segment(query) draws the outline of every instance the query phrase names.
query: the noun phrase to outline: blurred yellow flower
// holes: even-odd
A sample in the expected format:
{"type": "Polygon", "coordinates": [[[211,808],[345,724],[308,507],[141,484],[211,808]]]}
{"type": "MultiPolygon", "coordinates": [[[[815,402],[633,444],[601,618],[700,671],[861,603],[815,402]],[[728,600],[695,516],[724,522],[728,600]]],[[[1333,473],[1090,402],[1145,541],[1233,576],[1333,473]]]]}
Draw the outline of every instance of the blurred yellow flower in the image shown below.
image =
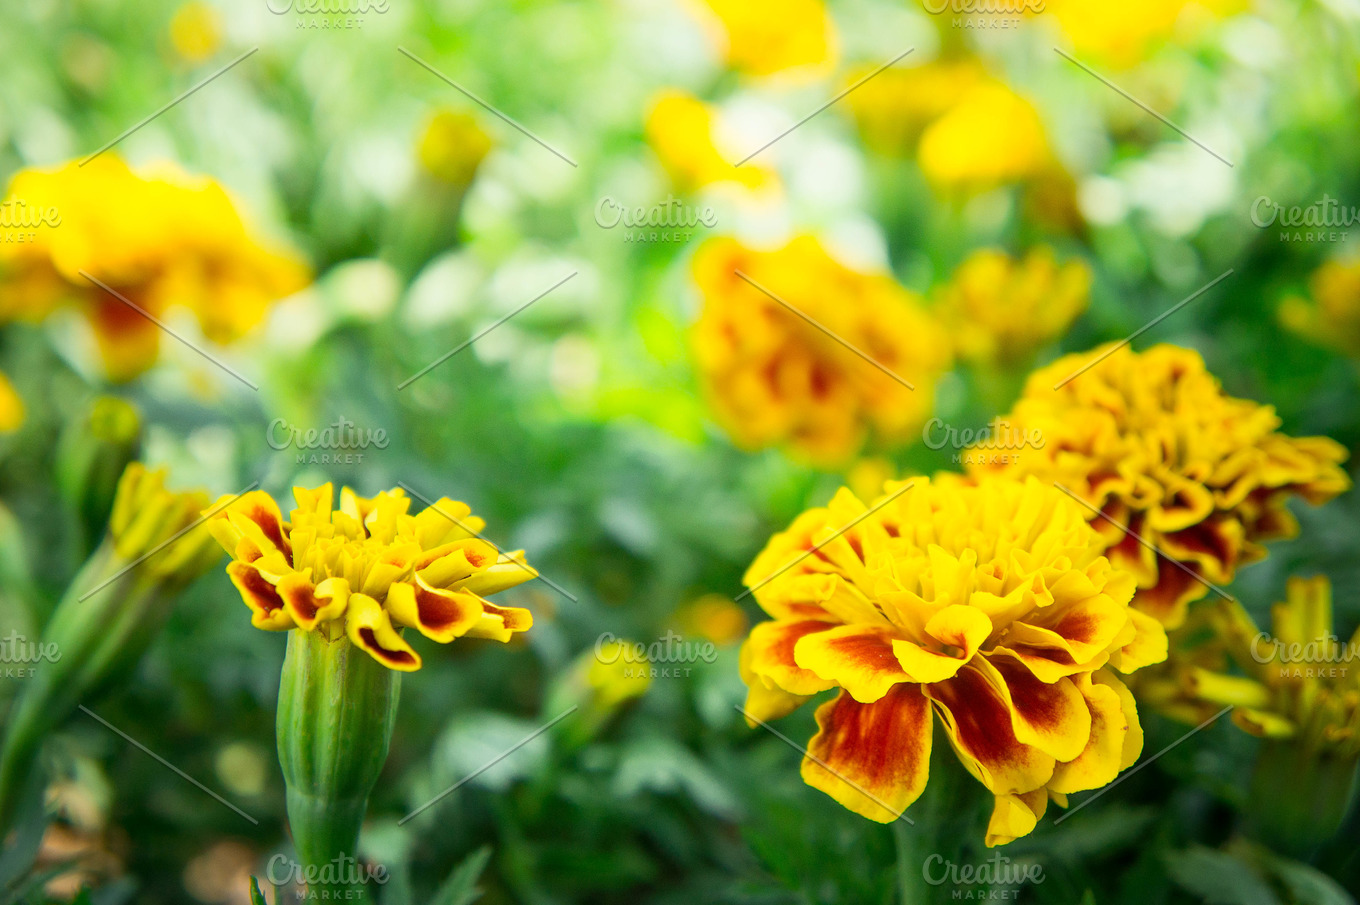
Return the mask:
{"type": "Polygon", "coordinates": [[[222,27],[220,15],[214,6],[200,0],[191,0],[178,8],[172,17],[169,28],[172,45],[179,56],[190,63],[198,63],[212,56],[221,45],[222,27]]]}
{"type": "Polygon", "coordinates": [[[774,171],[753,162],[738,167],[723,157],[716,145],[716,116],[710,108],[697,98],[682,91],[667,89],[654,100],[645,123],[646,137],[664,168],[681,191],[692,191],[715,183],[734,182],[753,190],[768,186],[776,180],[774,171]]]}
{"type": "Polygon", "coordinates": [[[1043,124],[1034,106],[1002,83],[988,79],[959,95],[957,102],[924,129],[918,149],[919,164],[926,177],[939,188],[977,191],[1038,176],[1055,165],[1043,124]]]}
{"type": "Polygon", "coordinates": [[[465,112],[445,109],[436,112],[427,122],[417,143],[417,157],[423,169],[442,182],[457,186],[466,186],[471,183],[481,163],[493,146],[490,136],[482,129],[475,116],[465,112]]]}
{"type": "Polygon", "coordinates": [[[1293,536],[1298,525],[1284,504],[1296,494],[1317,505],[1348,489],[1351,482],[1339,465],[1347,456],[1344,447],[1327,437],[1292,438],[1277,431],[1281,422],[1272,407],[1226,395],[1197,352],[1164,344],[1140,354],[1126,346],[1109,346],[1065,357],[1033,373],[1007,420],[1021,433],[1039,431],[1043,445],[1009,463],[975,465],[973,474],[1002,470],[1018,476],[1033,475],[1065,487],[1104,515],[1088,511],[1094,528],[1104,537],[1112,562],[1137,576],[1139,591],[1133,604],[1173,629],[1184,621],[1188,604],[1208,594],[1207,582],[1231,582],[1238,567],[1265,557],[1262,541],[1293,536]]]}
{"type": "Polygon", "coordinates": [[[701,21],[709,25],[714,42],[724,54],[727,64],[737,71],[760,76],[809,67],[828,67],[835,59],[835,37],[830,15],[822,0],[693,0],[699,7],[701,21]]]}
{"type": "MultiPolygon", "coordinates": [[[[926,126],[947,112],[975,87],[995,82],[975,57],[934,60],[923,65],[903,68],[891,67],[875,75],[846,96],[844,100],[866,142],[881,152],[902,153],[911,151],[926,126]]],[[[856,84],[879,67],[875,65],[864,65],[851,70],[844,79],[846,87],[856,84]]]]}
{"type": "Polygon", "coordinates": [[[1311,276],[1309,286],[1312,302],[1296,297],[1287,298],[1279,310],[1280,321],[1292,331],[1313,341],[1353,357],[1360,357],[1360,260],[1344,261],[1332,260],[1324,263],[1311,276]]]}
{"type": "Polygon", "coordinates": [[[585,683],[589,690],[593,706],[611,712],[624,702],[640,697],[649,689],[652,682],[650,665],[645,657],[641,658],[632,655],[631,651],[640,646],[635,642],[617,639],[601,645],[590,653],[585,670],[585,683]]]}
{"type": "Polygon", "coordinates": [[[165,166],[149,177],[139,176],[107,151],[83,167],[73,162],[51,170],[26,169],[13,176],[4,203],[39,212],[42,223],[28,233],[32,241],[0,245],[0,323],[14,319],[41,320],[62,304],[73,304],[86,315],[95,333],[110,378],[128,380],[154,364],[160,346],[160,327],[94,283],[90,278],[105,284],[155,317],[176,305],[192,310],[206,336],[217,343],[235,340],[260,321],[273,301],[305,286],[308,276],[305,265],[291,253],[274,251],[258,243],[248,231],[232,201],[218,183],[165,166]]]}
{"type": "Polygon", "coordinates": [[[1076,53],[1096,56],[1100,61],[1126,68],[1140,62],[1159,44],[1181,34],[1189,36],[1211,21],[1239,12],[1247,5],[1243,0],[1146,0],[1135,8],[1073,0],[1047,0],[1047,9],[1057,21],[1076,53]]]}
{"type": "Polygon", "coordinates": [[[961,476],[945,474],[887,485],[887,493],[868,507],[844,487],[826,508],[810,509],[770,541],[743,578],[772,620],[755,625],[741,651],[740,671],[748,687],[747,718],[762,721],[784,716],[824,690],[839,689],[816,713],[817,729],[801,767],[804,780],[864,817],[889,823],[918,798],[927,782],[935,715],[960,761],[996,798],[985,842],[992,847],[1031,832],[1051,799],[1065,806],[1067,793],[1103,787],[1140,755],[1142,734],[1133,697],[1117,676],[1165,658],[1167,641],[1160,624],[1128,606],[1135,581],[1101,555],[1104,545],[1074,500],[1035,479],[990,478],[976,484],[961,476]]]}
{"type": "Polygon", "coordinates": [[[1033,249],[1020,261],[999,250],[982,249],[969,256],[955,272],[951,281],[939,292],[936,311],[952,337],[958,356],[976,363],[1005,366],[1028,362],[1045,344],[1062,335],[1088,305],[1092,272],[1082,260],[1072,260],[1059,267],[1051,248],[1042,245],[1033,249]]]}
{"type": "Polygon", "coordinates": [[[749,622],[743,609],[728,596],[711,592],[679,608],[675,615],[676,626],[684,636],[703,638],[719,646],[730,645],[744,637],[749,627],[749,622]]]}
{"type": "Polygon", "coordinates": [[[814,238],[802,235],[776,251],[755,251],[730,238],[709,240],[697,252],[692,269],[704,303],[692,336],[701,377],[716,415],[740,446],[751,449],[786,443],[800,456],[824,466],[843,463],[860,450],[871,432],[881,442],[901,442],[921,428],[932,408],[935,382],[950,362],[946,336],[915,295],[902,287],[887,273],[866,273],[850,269],[830,256],[814,238]]]}
{"type": "Polygon", "coordinates": [[[164,468],[151,470],[138,461],[127,466],[119,482],[109,522],[109,538],[118,557],[124,562],[136,562],[140,573],[151,577],[179,579],[184,585],[202,574],[222,556],[199,516],[208,503],[207,493],[201,490],[173,491],[166,487],[167,472],[164,468]]]}
{"type": "Polygon", "coordinates": [[[483,597],[531,580],[539,574],[524,561],[523,552],[503,553],[476,535],[485,525],[465,504],[445,498],[414,516],[407,513],[411,500],[399,489],[366,499],[343,487],[338,510],[333,509],[333,486],[328,483],[316,489],[293,488],[298,505],[286,523],[275,501],[266,492],[252,491],[226,504],[220,499],[207,526],[233,559],[226,570],[252,613],[252,624],[260,629],[318,631],[331,643],[345,638],[387,667],[405,672],[420,669],[421,659],[401,634],[408,626],[440,644],[464,636],[489,638],[503,642],[532,626],[532,615],[525,609],[494,606],[483,597]]]}
{"type": "Polygon", "coordinates": [[[6,375],[0,372],[0,433],[7,433],[15,431],[22,426],[26,416],[26,411],[23,401],[6,375]]]}

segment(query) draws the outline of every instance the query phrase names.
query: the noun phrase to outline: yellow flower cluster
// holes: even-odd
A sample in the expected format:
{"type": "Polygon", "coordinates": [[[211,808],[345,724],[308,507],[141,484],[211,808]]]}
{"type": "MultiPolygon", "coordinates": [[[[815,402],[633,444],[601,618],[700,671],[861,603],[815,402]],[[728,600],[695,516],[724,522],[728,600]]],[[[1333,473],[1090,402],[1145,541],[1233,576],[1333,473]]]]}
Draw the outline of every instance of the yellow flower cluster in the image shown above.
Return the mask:
{"type": "Polygon", "coordinates": [[[1031,250],[1023,260],[1017,260],[998,250],[984,249],[969,255],[937,297],[936,312],[951,334],[958,357],[977,363],[992,365],[1012,365],[1028,361],[1041,346],[1061,335],[1087,307],[1092,273],[1084,262],[1077,260],[1058,266],[1051,248],[1041,246],[1031,250]]]}
{"type": "Polygon", "coordinates": [[[490,136],[483,130],[475,117],[469,113],[450,110],[439,110],[426,123],[417,144],[417,157],[423,169],[437,179],[450,185],[464,187],[470,184],[482,162],[493,146],[490,136]]]}
{"type": "Polygon", "coordinates": [[[916,297],[886,273],[865,273],[851,269],[832,258],[814,238],[803,236],[772,252],[756,251],[730,238],[709,240],[696,253],[692,270],[704,302],[693,336],[700,373],[718,418],[739,445],[748,449],[788,443],[800,456],[820,464],[841,464],[856,453],[871,432],[880,440],[905,440],[921,427],[931,411],[935,382],[951,361],[945,334],[916,297]]]}
{"type": "MultiPolygon", "coordinates": [[[[1034,106],[990,74],[972,57],[937,60],[918,67],[884,70],[846,97],[865,140],[884,151],[903,152],[916,143],[919,166],[933,185],[944,190],[977,191],[1041,177],[1060,169],[1052,154],[1045,129],[1034,106]]],[[[846,83],[855,84],[871,71],[867,68],[850,72],[846,83]]]]}
{"type": "Polygon", "coordinates": [[[995,797],[986,843],[1001,845],[1032,831],[1050,799],[1065,807],[1067,794],[1103,786],[1139,757],[1142,734],[1133,697],[1118,676],[1164,659],[1168,642],[1160,624],[1129,606],[1134,579],[1102,556],[1104,542],[1088,525],[1079,504],[1037,479],[988,478],[977,484],[954,474],[887,484],[885,495],[868,507],[845,488],[824,508],[809,510],[772,539],[744,576],[770,620],[754,626],[741,651],[740,669],[749,690],[745,711],[752,721],[782,717],[824,690],[839,689],[816,713],[817,729],[802,765],[803,779],[858,814],[884,823],[894,819],[926,788],[935,717],[959,760],[995,797]]]}
{"type": "Polygon", "coordinates": [[[1297,297],[1286,299],[1279,309],[1280,320],[1289,329],[1313,341],[1353,357],[1360,357],[1360,261],[1331,260],[1320,266],[1310,278],[1309,286],[1312,303],[1297,297]]]}
{"type": "Polygon", "coordinates": [[[694,0],[701,23],[710,26],[711,36],[732,69],[752,75],[763,76],[799,69],[829,65],[835,58],[835,38],[831,20],[823,0],[694,0]]]}
{"type": "Polygon", "coordinates": [[[1293,438],[1278,432],[1280,421],[1273,408],[1226,395],[1195,351],[1164,344],[1139,354],[1122,344],[1064,357],[1031,375],[1020,400],[1005,418],[1020,434],[1038,433],[1043,445],[999,465],[982,456],[972,468],[974,474],[1002,471],[1018,477],[1034,476],[1068,490],[1092,507],[1087,516],[1106,543],[1109,559],[1138,578],[1135,605],[1172,629],[1184,622],[1188,604],[1205,596],[1211,583],[1231,582],[1238,567],[1265,557],[1261,542],[1294,535],[1298,524],[1284,504],[1295,494],[1317,505],[1348,489],[1351,482],[1339,465],[1347,456],[1343,446],[1326,437],[1293,438]]]}
{"type": "Polygon", "coordinates": [[[94,330],[110,378],[128,380],[155,363],[161,329],[140,313],[94,283],[104,283],[149,314],[157,317],[176,304],[192,310],[207,337],[217,342],[232,342],[260,321],[273,301],[305,286],[308,271],[295,256],[265,248],[250,235],[231,199],[217,183],[168,167],[144,178],[109,152],[81,165],[72,162],[52,170],[28,169],[13,176],[4,203],[34,212],[35,222],[28,234],[30,241],[0,245],[0,322],[17,319],[40,320],[64,303],[74,304],[85,314],[94,330]]]}
{"type": "Polygon", "coordinates": [[[690,191],[717,183],[733,182],[753,191],[775,183],[775,174],[769,168],[753,162],[738,167],[723,157],[716,145],[715,126],[716,118],[712,110],[695,96],[671,88],[663,92],[654,100],[645,123],[647,140],[672,180],[681,191],[690,191]]]}
{"type": "Polygon", "coordinates": [[[286,523],[276,502],[265,492],[253,491],[228,502],[219,501],[207,526],[233,559],[226,570],[252,613],[252,624],[261,629],[319,631],[328,641],[348,640],[391,669],[414,672],[422,662],[400,631],[407,626],[441,644],[463,636],[490,638],[504,642],[533,624],[527,609],[494,606],[483,598],[537,577],[520,552],[502,553],[477,535],[485,524],[465,504],[444,498],[416,515],[407,514],[411,500],[399,489],[366,499],[343,487],[339,509],[333,509],[333,487],[329,483],[315,489],[293,488],[297,504],[286,523]]]}

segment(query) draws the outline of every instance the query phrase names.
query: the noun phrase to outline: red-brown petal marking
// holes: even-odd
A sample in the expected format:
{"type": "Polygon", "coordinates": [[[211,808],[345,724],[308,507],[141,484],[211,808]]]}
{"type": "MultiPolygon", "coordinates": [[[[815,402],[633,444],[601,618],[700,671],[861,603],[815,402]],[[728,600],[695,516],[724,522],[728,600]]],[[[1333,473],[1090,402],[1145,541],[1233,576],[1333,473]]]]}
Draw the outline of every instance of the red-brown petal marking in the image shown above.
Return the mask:
{"type": "Polygon", "coordinates": [[[1013,732],[1011,712],[982,674],[970,666],[963,669],[950,680],[925,687],[927,695],[933,700],[952,744],[961,761],[981,782],[997,795],[1030,791],[1045,784],[1052,774],[1055,762],[1053,757],[1019,741],[1013,732]]]}
{"type": "Polygon", "coordinates": [[[1072,760],[1086,748],[1092,730],[1091,718],[1084,699],[1072,679],[1062,678],[1052,683],[1043,683],[1025,666],[1013,658],[998,655],[978,661],[984,672],[991,670],[993,683],[1011,709],[1013,729],[1018,740],[1038,748],[1060,761],[1072,760]]]}
{"type": "Polygon", "coordinates": [[[283,552],[290,563],[292,559],[291,547],[284,533],[282,518],[271,498],[266,495],[264,499],[269,499],[270,506],[264,505],[258,497],[252,498],[249,504],[237,509],[258,525],[263,533],[277,549],[283,552]]]}
{"type": "Polygon", "coordinates": [[[894,652],[894,640],[902,640],[896,630],[874,626],[847,625],[809,633],[796,641],[793,653],[798,666],[814,673],[820,678],[840,686],[858,702],[871,703],[880,699],[896,684],[910,680],[894,652]]]}
{"type": "Polygon", "coordinates": [[[482,600],[481,605],[485,613],[501,618],[506,631],[519,632],[525,631],[532,627],[533,621],[531,612],[527,609],[515,607],[500,607],[482,600]]]}
{"type": "Polygon", "coordinates": [[[249,564],[233,562],[227,565],[227,572],[231,580],[240,592],[245,603],[252,611],[252,624],[259,628],[274,630],[285,630],[293,627],[293,620],[286,610],[284,602],[274,587],[259,571],[249,564]]]}
{"type": "Polygon", "coordinates": [[[745,644],[749,651],[747,661],[753,674],[769,681],[779,688],[796,695],[811,695],[834,687],[834,682],[820,678],[813,671],[797,666],[794,653],[797,642],[809,634],[828,630],[837,626],[834,622],[815,620],[777,620],[762,622],[753,627],[745,644]]]}
{"type": "Polygon", "coordinates": [[[407,650],[389,650],[382,647],[378,641],[374,629],[365,627],[357,630],[363,642],[362,646],[371,654],[393,668],[401,669],[419,666],[419,660],[407,650]]]}
{"type": "Polygon", "coordinates": [[[919,797],[927,782],[932,738],[931,710],[918,685],[898,685],[873,704],[860,704],[844,692],[819,707],[815,715],[820,730],[809,743],[808,756],[803,760],[801,774],[806,783],[825,792],[849,810],[881,823],[892,822],[919,797]]]}

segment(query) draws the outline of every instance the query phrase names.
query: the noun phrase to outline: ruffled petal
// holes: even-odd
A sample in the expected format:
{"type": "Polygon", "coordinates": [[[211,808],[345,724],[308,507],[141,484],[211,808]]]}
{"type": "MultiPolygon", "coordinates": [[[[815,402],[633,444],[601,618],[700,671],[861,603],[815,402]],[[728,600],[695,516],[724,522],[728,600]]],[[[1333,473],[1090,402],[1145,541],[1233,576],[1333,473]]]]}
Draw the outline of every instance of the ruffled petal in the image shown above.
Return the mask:
{"type": "Polygon", "coordinates": [[[860,703],[871,703],[880,699],[897,683],[911,680],[899,663],[894,651],[895,641],[900,640],[893,629],[848,625],[807,633],[796,642],[793,654],[798,666],[814,673],[820,678],[841,687],[860,703]]]}
{"type": "Polygon", "coordinates": [[[362,593],[350,594],[346,616],[346,632],[351,642],[363,649],[379,662],[392,669],[402,671],[413,671],[420,668],[421,659],[393,626],[389,617],[377,600],[362,593]]]}
{"type": "Polygon", "coordinates": [[[801,639],[813,633],[825,632],[836,627],[835,623],[819,620],[775,620],[759,623],[753,627],[741,653],[752,675],[765,679],[772,685],[792,694],[804,696],[811,695],[834,687],[834,682],[820,677],[814,671],[799,666],[795,657],[795,647],[801,639]]]}
{"type": "Polygon", "coordinates": [[[257,628],[274,631],[281,631],[294,628],[295,624],[275,586],[252,564],[240,562],[230,562],[227,567],[227,574],[252,612],[251,623],[257,628]]]}
{"type": "Polygon", "coordinates": [[[1032,832],[1046,811],[1049,792],[1041,788],[1027,793],[999,795],[995,797],[994,808],[986,831],[985,843],[988,848],[1009,843],[1032,832]]]}
{"type": "Polygon", "coordinates": [[[1111,782],[1121,770],[1125,754],[1124,746],[1130,727],[1119,695],[1112,686],[1095,682],[1088,676],[1080,676],[1076,681],[1090,715],[1091,728],[1088,743],[1082,751],[1068,762],[1058,764],[1048,785],[1053,791],[1064,794],[1098,788],[1111,782]]]}
{"type": "Polygon", "coordinates": [[[418,582],[395,582],[389,588],[385,606],[396,623],[417,629],[424,635],[439,643],[446,643],[464,634],[479,624],[484,613],[483,600],[470,593],[430,588],[418,582]]]}
{"type": "Polygon", "coordinates": [[[919,797],[927,782],[931,747],[932,721],[930,706],[917,685],[896,685],[884,696],[870,705],[857,702],[844,692],[819,707],[815,716],[820,729],[811,741],[800,772],[808,785],[823,791],[851,811],[881,823],[892,822],[919,797]]]}
{"type": "Polygon", "coordinates": [[[1042,682],[1025,666],[1013,658],[998,656],[976,658],[973,665],[985,676],[1010,710],[1014,734],[1021,743],[1033,746],[1060,761],[1071,760],[1086,747],[1091,731],[1091,719],[1081,693],[1072,679],[1061,678],[1051,684],[1042,682]]]}
{"type": "Polygon", "coordinates": [[[476,624],[466,631],[466,635],[470,637],[486,638],[504,643],[509,641],[516,633],[527,631],[533,625],[533,617],[528,609],[513,607],[500,607],[482,600],[481,605],[483,610],[476,624]]]}
{"type": "Polygon", "coordinates": [[[317,624],[340,616],[345,610],[349,594],[348,582],[342,578],[327,579],[315,587],[305,575],[298,573],[290,573],[280,578],[275,588],[289,615],[299,628],[312,631],[317,624]]]}
{"type": "Polygon", "coordinates": [[[926,693],[934,703],[954,750],[967,769],[996,795],[1029,791],[1044,785],[1052,774],[1056,759],[1038,749],[1020,742],[1014,734],[1011,710],[983,674],[969,665],[947,681],[925,687],[926,693]]]}

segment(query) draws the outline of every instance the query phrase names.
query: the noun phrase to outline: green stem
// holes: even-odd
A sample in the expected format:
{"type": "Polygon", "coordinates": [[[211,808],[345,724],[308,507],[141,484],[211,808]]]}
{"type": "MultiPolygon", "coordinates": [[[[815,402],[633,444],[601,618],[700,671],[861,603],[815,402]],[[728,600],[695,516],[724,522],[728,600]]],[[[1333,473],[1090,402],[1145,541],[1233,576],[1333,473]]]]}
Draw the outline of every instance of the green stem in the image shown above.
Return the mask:
{"type": "Polygon", "coordinates": [[[918,875],[914,868],[912,829],[903,818],[892,823],[896,847],[898,880],[900,896],[900,905],[912,905],[917,900],[913,890],[917,884],[918,875]]]}
{"type": "Polygon", "coordinates": [[[288,817],[299,862],[318,900],[364,901],[365,891],[357,870],[357,845],[369,795],[385,763],[396,714],[401,678],[340,635],[331,639],[324,625],[315,631],[291,630],[281,678],[276,730],[280,761],[287,789],[288,817]]]}

